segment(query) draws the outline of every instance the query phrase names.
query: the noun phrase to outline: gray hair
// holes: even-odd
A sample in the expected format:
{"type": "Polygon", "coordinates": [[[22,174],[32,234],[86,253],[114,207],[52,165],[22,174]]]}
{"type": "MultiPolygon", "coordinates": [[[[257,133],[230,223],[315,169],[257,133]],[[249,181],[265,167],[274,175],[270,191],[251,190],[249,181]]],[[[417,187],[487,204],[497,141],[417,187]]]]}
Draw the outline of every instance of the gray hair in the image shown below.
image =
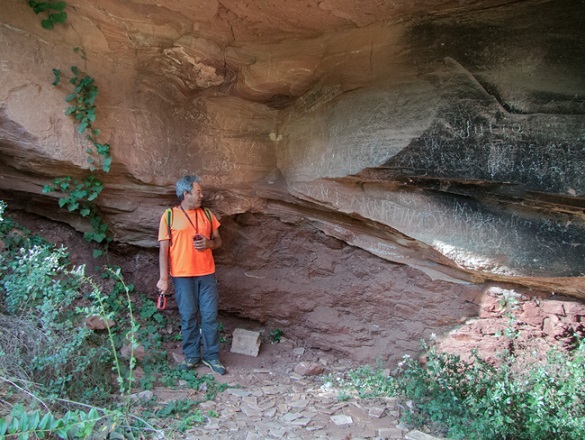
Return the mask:
{"type": "Polygon", "coordinates": [[[178,198],[181,203],[184,198],[184,191],[190,192],[194,183],[201,183],[201,178],[196,175],[187,175],[178,180],[176,184],[176,193],[178,198]]]}

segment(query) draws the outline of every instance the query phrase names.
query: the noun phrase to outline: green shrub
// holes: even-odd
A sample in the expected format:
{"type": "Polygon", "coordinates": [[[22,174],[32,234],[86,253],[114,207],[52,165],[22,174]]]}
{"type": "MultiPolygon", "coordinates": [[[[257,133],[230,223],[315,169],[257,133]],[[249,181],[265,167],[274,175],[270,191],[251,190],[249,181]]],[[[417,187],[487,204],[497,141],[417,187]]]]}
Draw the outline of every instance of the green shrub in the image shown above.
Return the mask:
{"type": "Polygon", "coordinates": [[[82,397],[69,395],[68,390],[81,388],[73,383],[79,381],[83,383],[87,382],[86,371],[91,364],[104,355],[105,351],[90,347],[85,342],[92,332],[83,325],[84,315],[75,312],[73,302],[82,298],[81,285],[82,271],[71,272],[65,269],[64,262],[67,256],[65,249],[52,248],[48,245],[34,245],[30,247],[24,247],[14,254],[14,259],[10,260],[0,257],[0,273],[2,277],[0,285],[3,294],[2,309],[6,312],[0,316],[3,330],[0,336],[4,353],[0,365],[3,371],[16,378],[31,380],[43,386],[44,392],[54,396],[72,398],[82,397]]]}
{"type": "Polygon", "coordinates": [[[326,388],[338,389],[338,400],[386,396],[399,398],[403,403],[402,419],[405,423],[419,428],[425,426],[437,434],[453,439],[495,440],[499,439],[530,440],[561,439],[585,439],[585,340],[579,340],[575,349],[569,353],[556,348],[550,348],[545,359],[537,360],[513,345],[521,331],[511,328],[504,332],[511,349],[500,354],[497,366],[489,363],[473,352],[470,361],[463,360],[457,355],[438,352],[435,347],[423,343],[424,362],[405,356],[392,375],[380,367],[363,366],[342,374],[326,376],[326,388]]]}
{"type": "MultiPolygon", "coordinates": [[[[11,438],[87,438],[88,432],[95,438],[132,438],[135,432],[142,439],[147,432],[161,439],[163,434],[133,412],[137,405],[130,397],[134,383],[133,372],[136,364],[133,352],[141,344],[149,351],[142,366],[145,373],[141,381],[144,388],[152,388],[156,382],[176,386],[180,382],[203,393],[201,400],[213,399],[217,392],[223,391],[228,385],[217,383],[211,374],[199,377],[195,371],[182,372],[168,367],[161,337],[165,319],[151,300],[142,295],[138,296],[137,314],[133,312],[135,299],[131,297],[134,286],[125,283],[119,268],[110,268],[104,271],[99,284],[84,274],[83,266],[72,270],[66,249],[54,247],[4,216],[6,204],[0,200],[0,399],[3,403],[0,414],[0,439],[7,435],[11,438]],[[88,316],[97,316],[108,325],[105,333],[90,332],[83,323],[88,316]],[[122,344],[130,344],[130,359],[121,359],[118,354],[122,344]],[[119,395],[113,395],[112,371],[117,382],[119,395]],[[12,407],[10,414],[4,409],[12,407]]],[[[159,424],[183,430],[206,419],[199,410],[194,413],[188,406],[178,405],[173,408],[172,416],[163,412],[151,416],[172,418],[159,424]]]]}
{"type": "Polygon", "coordinates": [[[39,410],[27,411],[22,405],[18,404],[13,407],[8,422],[4,419],[0,419],[0,438],[4,438],[5,435],[17,436],[24,439],[33,436],[33,438],[45,438],[47,434],[54,433],[61,438],[88,438],[92,432],[96,424],[101,418],[96,410],[92,409],[86,413],[81,411],[68,411],[63,417],[59,418],[50,413],[43,413],[39,410]]]}
{"type": "Polygon", "coordinates": [[[383,396],[392,396],[396,395],[396,379],[389,374],[388,370],[384,369],[379,365],[375,368],[369,365],[366,365],[352,370],[342,375],[333,375],[331,374],[327,376],[327,381],[329,385],[341,388],[338,396],[338,400],[347,400],[353,395],[362,398],[373,398],[383,396]]]}
{"type": "Polygon", "coordinates": [[[284,333],[282,329],[278,328],[276,328],[269,332],[269,334],[270,338],[273,343],[279,343],[284,333]]]}
{"type": "Polygon", "coordinates": [[[581,340],[577,348],[571,353],[562,352],[557,349],[551,349],[545,362],[537,363],[506,353],[498,366],[490,365],[474,353],[471,361],[467,362],[452,354],[439,353],[433,348],[426,348],[427,361],[425,366],[416,360],[406,358],[396,373],[398,393],[414,403],[414,411],[404,413],[407,421],[417,426],[430,423],[452,439],[549,439],[553,438],[576,439],[585,438],[585,349],[585,343],[581,340]]]}
{"type": "Polygon", "coordinates": [[[55,24],[60,23],[65,23],[68,14],[64,10],[66,7],[66,3],[62,1],[42,1],[28,0],[28,4],[36,14],[46,12],[47,18],[43,19],[41,22],[42,27],[46,29],[53,29],[55,24]]]}

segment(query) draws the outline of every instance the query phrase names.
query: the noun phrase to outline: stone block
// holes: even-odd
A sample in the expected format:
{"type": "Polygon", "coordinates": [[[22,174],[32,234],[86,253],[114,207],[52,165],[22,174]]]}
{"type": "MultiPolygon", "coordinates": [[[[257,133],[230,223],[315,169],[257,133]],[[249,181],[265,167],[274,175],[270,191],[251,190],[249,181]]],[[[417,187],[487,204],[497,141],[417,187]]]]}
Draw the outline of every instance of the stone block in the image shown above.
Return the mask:
{"type": "Polygon", "coordinates": [[[437,440],[438,438],[427,434],[417,430],[412,430],[405,435],[405,439],[410,440],[437,440]]]}
{"type": "Polygon", "coordinates": [[[385,413],[387,409],[384,407],[373,407],[369,409],[368,415],[373,418],[378,419],[382,417],[385,413]]]}
{"type": "Polygon", "coordinates": [[[554,334],[556,325],[560,322],[560,318],[555,315],[551,315],[543,319],[543,325],[542,329],[545,334],[550,335],[554,334]]]}
{"type": "Polygon", "coordinates": [[[400,429],[396,427],[387,427],[383,428],[378,429],[378,437],[381,439],[400,439],[404,438],[403,431],[400,429]]]}
{"type": "Polygon", "coordinates": [[[125,359],[130,359],[131,356],[141,361],[144,360],[146,354],[146,350],[144,346],[140,344],[132,350],[132,344],[126,344],[121,348],[120,353],[121,357],[125,359]]]}
{"type": "MultiPolygon", "coordinates": [[[[578,317],[585,316],[585,304],[574,302],[573,302],[568,301],[564,303],[562,307],[566,314],[570,316],[571,315],[577,316],[578,317]]],[[[573,320],[573,322],[580,322],[580,319],[575,319],[577,320],[573,320]]]]}
{"type": "MultiPolygon", "coordinates": [[[[530,325],[540,327],[542,324],[543,316],[541,312],[541,308],[533,302],[528,302],[523,305],[523,313],[521,314],[520,319],[530,325]]],[[[549,311],[545,313],[550,313],[549,311]]]]}
{"type": "Polygon", "coordinates": [[[296,366],[294,370],[296,373],[302,376],[314,376],[323,373],[324,367],[318,364],[314,363],[308,363],[302,362],[296,366]]]}
{"type": "Polygon", "coordinates": [[[340,426],[341,425],[351,424],[353,423],[353,419],[349,416],[341,414],[337,415],[334,415],[330,417],[331,421],[336,425],[340,426]]]}
{"type": "Polygon", "coordinates": [[[261,342],[260,339],[260,333],[258,332],[241,329],[238,328],[234,330],[231,348],[230,352],[237,353],[257,357],[258,355],[261,342]]]}
{"type": "Polygon", "coordinates": [[[565,308],[563,302],[564,301],[550,300],[546,300],[541,303],[542,310],[543,308],[544,313],[549,314],[553,314],[559,316],[566,316],[565,308]]]}

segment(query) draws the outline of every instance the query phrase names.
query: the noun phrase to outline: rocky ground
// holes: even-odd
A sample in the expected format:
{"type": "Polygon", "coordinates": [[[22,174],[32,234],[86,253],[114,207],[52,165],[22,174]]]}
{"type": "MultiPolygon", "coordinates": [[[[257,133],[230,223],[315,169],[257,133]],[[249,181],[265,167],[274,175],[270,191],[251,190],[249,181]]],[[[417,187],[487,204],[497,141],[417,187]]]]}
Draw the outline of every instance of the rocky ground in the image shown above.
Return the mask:
{"type": "MultiPolygon", "coordinates": [[[[163,438],[251,440],[262,439],[404,439],[424,440],[434,438],[400,424],[401,404],[394,398],[361,399],[347,394],[346,390],[332,386],[328,379],[337,377],[360,364],[338,353],[321,351],[304,345],[303,340],[295,340],[284,335],[278,343],[271,341],[268,335],[270,330],[253,321],[222,314],[220,318],[225,341],[222,345],[221,359],[228,371],[224,376],[214,375],[217,381],[227,384],[227,389],[217,395],[215,399],[198,405],[193,411],[200,410],[204,414],[218,414],[183,434],[173,433],[163,438]],[[262,341],[257,357],[230,352],[231,335],[236,328],[260,332],[262,341]]],[[[92,260],[92,249],[77,232],[66,226],[20,212],[11,211],[9,216],[33,232],[56,244],[66,246],[75,265],[92,260]]],[[[156,396],[157,405],[186,399],[203,400],[204,390],[198,391],[180,385],[175,388],[154,388],[151,395],[149,390],[135,390],[137,396],[148,397],[156,396]]],[[[124,273],[131,272],[132,259],[112,253],[110,264],[120,265],[124,273]]],[[[167,347],[171,364],[183,361],[180,343],[175,342],[167,347]]],[[[165,313],[171,322],[177,322],[178,314],[174,300],[170,296],[165,313]]],[[[195,370],[200,374],[212,374],[208,368],[202,365],[195,370]]],[[[86,271],[91,272],[93,267],[89,264],[86,271]]],[[[156,295],[151,293],[152,299],[156,301],[156,295]]],[[[137,368],[136,379],[141,375],[137,368]]]]}
{"type": "MultiPolygon", "coordinates": [[[[293,341],[283,337],[280,343],[263,342],[257,357],[230,352],[229,343],[223,344],[221,358],[227,369],[226,376],[215,375],[217,381],[228,384],[228,388],[213,400],[205,402],[196,407],[206,414],[210,412],[219,415],[186,432],[185,439],[232,439],[236,440],[279,439],[431,439],[428,434],[411,430],[399,422],[402,404],[395,398],[362,399],[347,395],[344,389],[334,386],[328,379],[338,377],[357,365],[328,353],[303,347],[301,341],[293,341]]],[[[191,398],[196,399],[197,391],[186,389],[175,390],[159,388],[153,391],[160,404],[176,400],[191,398]]],[[[222,322],[228,331],[241,324],[238,320],[222,317],[222,322]]],[[[208,368],[202,365],[195,370],[201,374],[212,374],[208,368]]],[[[171,354],[177,361],[181,360],[180,347],[171,354]]],[[[249,329],[262,332],[263,328],[249,329]]]]}

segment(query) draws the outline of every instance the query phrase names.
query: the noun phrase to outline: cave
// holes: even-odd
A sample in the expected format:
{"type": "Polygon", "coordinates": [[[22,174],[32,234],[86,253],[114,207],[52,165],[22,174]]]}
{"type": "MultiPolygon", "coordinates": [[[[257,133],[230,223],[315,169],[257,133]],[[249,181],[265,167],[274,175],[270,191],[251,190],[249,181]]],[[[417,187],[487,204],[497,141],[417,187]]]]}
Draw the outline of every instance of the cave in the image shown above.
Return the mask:
{"type": "Polygon", "coordinates": [[[203,178],[207,205],[220,220],[224,246],[215,253],[223,313],[279,329],[311,346],[366,363],[379,359],[393,366],[406,354],[417,354],[420,340],[436,336],[445,346],[466,351],[480,341],[482,319],[497,311],[497,300],[508,292],[518,295],[522,319],[553,341],[585,315],[585,89],[584,2],[565,0],[386,1],[310,0],[275,2],[135,0],[129,2],[76,0],[67,2],[67,20],[49,29],[24,1],[7,0],[0,17],[0,198],[26,222],[24,214],[67,225],[80,233],[92,230],[87,219],[59,205],[62,192],[42,190],[58,178],[95,176],[104,186],[95,204],[109,227],[110,248],[139,290],[154,295],[157,277],[157,229],[163,210],[176,204],[174,182],[187,173],[203,178]],[[76,123],[67,102],[78,74],[90,75],[97,87],[93,140],[76,123]],[[105,166],[93,149],[96,144],[112,148],[105,166]]]}

